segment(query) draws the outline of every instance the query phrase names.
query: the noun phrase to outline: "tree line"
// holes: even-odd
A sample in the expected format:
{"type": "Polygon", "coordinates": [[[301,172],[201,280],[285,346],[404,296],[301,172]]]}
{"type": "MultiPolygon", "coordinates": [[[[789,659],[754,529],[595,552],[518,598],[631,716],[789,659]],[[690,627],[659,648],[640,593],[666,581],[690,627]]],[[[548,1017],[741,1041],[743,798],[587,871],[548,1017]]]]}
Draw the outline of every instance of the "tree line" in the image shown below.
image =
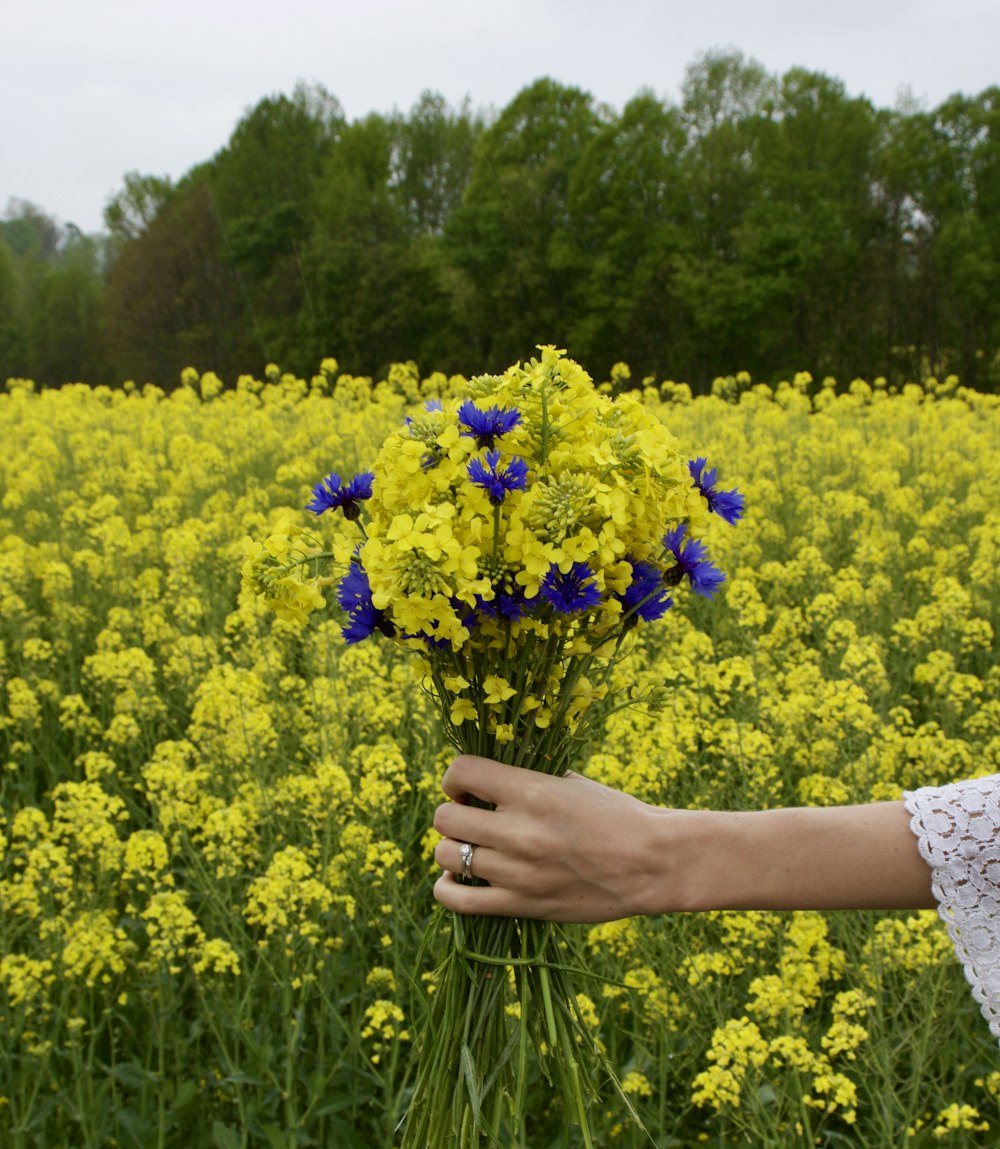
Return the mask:
{"type": "Polygon", "coordinates": [[[91,237],[59,224],[34,205],[13,201],[0,225],[0,372],[44,382],[150,380],[170,388],[186,365],[213,370],[231,381],[270,362],[307,376],[329,354],[351,373],[380,374],[392,361],[416,360],[424,370],[475,372],[501,369],[544,343],[558,343],[602,378],[621,359],[637,374],[684,380],[701,390],[717,375],[743,370],[767,380],[802,369],[843,378],[884,376],[895,382],[954,371],[970,387],[1000,390],[1000,88],[950,98],[931,111],[912,104],[881,110],[826,75],[795,67],[779,77],[738,53],[708,53],[689,65],[676,103],[642,90],[619,112],[577,88],[539,79],[496,113],[453,106],[428,91],[409,112],[347,120],[337,100],[318,85],[263,99],[243,117],[222,150],[177,181],[131,172],[105,208],[105,234],[91,237]]]}

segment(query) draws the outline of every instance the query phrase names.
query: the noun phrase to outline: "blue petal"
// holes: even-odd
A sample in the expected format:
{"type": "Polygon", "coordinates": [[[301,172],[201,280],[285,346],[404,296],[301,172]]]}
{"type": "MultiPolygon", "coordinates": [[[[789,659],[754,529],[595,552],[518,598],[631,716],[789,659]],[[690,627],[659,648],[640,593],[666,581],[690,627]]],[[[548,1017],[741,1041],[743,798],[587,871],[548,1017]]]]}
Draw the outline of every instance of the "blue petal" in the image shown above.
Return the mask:
{"type": "Polygon", "coordinates": [[[595,583],[593,571],[586,562],[574,563],[569,572],[562,573],[556,564],[552,564],[540,587],[540,593],[558,613],[569,614],[582,612],[599,604],[601,600],[600,592],[595,583]]]}
{"type": "Polygon", "coordinates": [[[706,560],[695,564],[689,574],[692,590],[698,595],[712,599],[726,577],[724,573],[710,561],[706,560]]]}
{"type": "Polygon", "coordinates": [[[744,499],[737,489],[721,492],[715,489],[717,469],[704,470],[708,459],[701,457],[689,462],[689,472],[696,486],[708,502],[710,512],[718,515],[732,525],[742,516],[744,508],[744,499]]]}

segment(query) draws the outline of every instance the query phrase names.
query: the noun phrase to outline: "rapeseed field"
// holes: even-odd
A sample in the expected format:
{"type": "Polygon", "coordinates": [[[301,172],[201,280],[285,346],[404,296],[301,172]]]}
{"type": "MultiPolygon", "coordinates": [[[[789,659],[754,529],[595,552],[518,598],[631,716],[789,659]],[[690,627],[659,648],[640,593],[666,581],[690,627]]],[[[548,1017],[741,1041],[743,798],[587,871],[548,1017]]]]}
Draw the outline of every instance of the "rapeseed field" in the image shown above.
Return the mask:
{"type": "MultiPolygon", "coordinates": [[[[10,379],[0,400],[0,1141],[15,1149],[51,1146],[206,1149],[393,1146],[415,1073],[412,1033],[435,962],[420,942],[433,908],[432,814],[450,753],[413,656],[386,639],[345,646],[336,613],[309,624],[267,613],[239,578],[247,538],[263,538],[302,509],[322,474],[365,471],[386,434],[433,396],[461,395],[465,382],[396,364],[380,382],[344,376],[329,359],[309,381],[270,368],[227,389],[213,373],[184,372],[179,388],[67,386],[53,391],[10,379]]],[[[842,384],[801,375],[772,387],[735,375],[696,399],[682,383],[642,381],[641,400],[747,496],[744,523],[711,536],[712,555],[729,576],[712,605],[687,595],[655,630],[641,632],[627,669],[637,685],[668,687],[659,712],[618,711],[581,770],[657,804],[748,809],[898,799],[904,789],[1000,771],[1000,577],[1000,402],[946,379],[890,389],[881,381],[842,384]]],[[[995,1145],[1000,1127],[1000,1057],[935,912],[910,913],[732,912],[623,921],[575,931],[593,975],[579,1005],[658,1146],[995,1145]]],[[[575,1145],[573,1125],[533,1079],[526,1148],[575,1145]]],[[[612,1093],[594,1121],[598,1143],[629,1148],[647,1144],[612,1093]]],[[[605,386],[631,386],[623,364],[605,386]]]]}

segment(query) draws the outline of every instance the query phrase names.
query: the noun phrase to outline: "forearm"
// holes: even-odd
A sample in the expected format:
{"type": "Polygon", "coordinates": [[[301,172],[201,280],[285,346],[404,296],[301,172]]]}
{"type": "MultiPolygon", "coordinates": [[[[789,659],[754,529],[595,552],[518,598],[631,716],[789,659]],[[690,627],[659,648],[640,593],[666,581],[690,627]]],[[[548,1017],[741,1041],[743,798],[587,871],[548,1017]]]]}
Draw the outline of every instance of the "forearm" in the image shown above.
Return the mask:
{"type": "MultiPolygon", "coordinates": [[[[790,808],[756,812],[664,811],[665,817],[676,816],[686,819],[687,861],[682,871],[672,874],[672,883],[679,883],[679,890],[664,890],[664,909],[795,909],[930,908],[936,904],[931,889],[931,869],[921,857],[903,802],[887,802],[858,806],[822,808],[790,808]]],[[[677,825],[665,826],[662,831],[676,843],[677,825]]]]}

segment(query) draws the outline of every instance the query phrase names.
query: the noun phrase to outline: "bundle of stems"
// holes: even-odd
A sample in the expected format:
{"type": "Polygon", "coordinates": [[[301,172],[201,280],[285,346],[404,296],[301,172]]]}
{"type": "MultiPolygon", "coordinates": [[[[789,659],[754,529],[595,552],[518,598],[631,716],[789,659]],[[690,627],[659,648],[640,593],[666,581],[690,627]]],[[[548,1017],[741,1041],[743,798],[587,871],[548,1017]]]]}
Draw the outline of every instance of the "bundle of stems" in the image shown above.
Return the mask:
{"type": "Polygon", "coordinates": [[[571,967],[566,966],[562,931],[550,923],[500,918],[461,918],[452,914],[452,948],[438,974],[426,1022],[413,1101],[407,1117],[402,1145],[408,1149],[473,1149],[517,1145],[525,1134],[525,1092],[530,1075],[529,1060],[534,1056],[544,1078],[568,1108],[566,1119],[580,1125],[584,1146],[593,1146],[587,1119],[588,1108],[598,1094],[594,1070],[604,1063],[577,1005],[571,967]]]}
{"type": "MultiPolygon", "coordinates": [[[[424,953],[439,943],[442,932],[451,932],[447,953],[434,975],[418,1042],[418,1069],[403,1132],[402,1149],[497,1149],[526,1144],[526,1089],[536,1067],[563,1112],[563,1120],[579,1126],[584,1147],[593,1146],[587,1115],[605,1080],[619,1094],[634,1120],[642,1125],[578,1005],[579,984],[591,977],[562,925],[526,919],[461,915],[442,910],[433,915],[424,940],[424,953]],[[448,914],[448,931],[442,931],[441,917],[448,914]]],[[[593,701],[571,733],[565,721],[566,710],[578,680],[598,665],[604,686],[616,662],[629,620],[611,640],[612,655],[601,658],[596,652],[568,659],[553,723],[543,729],[521,721],[515,699],[512,718],[521,735],[516,742],[497,744],[485,721],[454,726],[448,719],[446,671],[438,664],[430,669],[448,735],[458,750],[560,776],[593,744],[594,729],[611,711],[634,701],[593,701]]],[[[563,654],[563,642],[550,636],[542,645],[541,658],[521,660],[522,688],[531,687],[531,668],[545,677],[563,654]]],[[[474,657],[465,673],[481,682],[482,670],[474,657]]]]}

